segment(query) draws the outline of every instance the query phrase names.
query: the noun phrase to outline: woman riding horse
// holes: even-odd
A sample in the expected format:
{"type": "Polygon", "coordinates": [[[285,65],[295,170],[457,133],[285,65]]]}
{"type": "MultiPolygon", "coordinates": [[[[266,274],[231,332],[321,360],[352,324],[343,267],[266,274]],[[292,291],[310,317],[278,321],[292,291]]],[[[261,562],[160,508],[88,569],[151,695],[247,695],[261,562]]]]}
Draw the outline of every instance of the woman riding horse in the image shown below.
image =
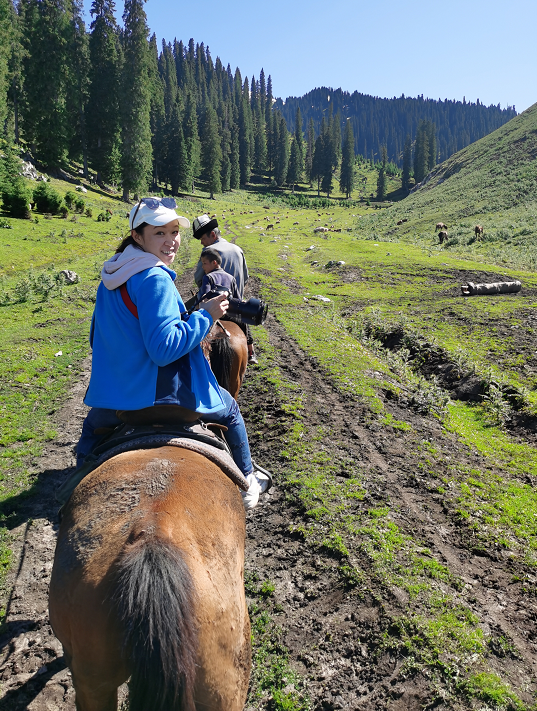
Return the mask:
{"type": "Polygon", "coordinates": [[[212,324],[228,308],[225,295],[207,301],[202,309],[182,321],[183,303],[174,286],[175,273],[170,269],[180,243],[179,226],[188,226],[186,218],[177,216],[169,199],[145,198],[130,213],[131,234],[104,267],[91,329],[94,363],[86,400],[93,408],[86,419],[77,453],[82,460],[98,437],[93,429],[120,423],[115,410],[140,411],[158,404],[174,405],[228,426],[227,436],[235,463],[226,453],[199,452],[199,443],[170,439],[161,447],[119,453],[103,463],[80,481],[63,510],[49,592],[50,622],[63,647],[71,671],[78,711],[117,711],[117,687],[129,680],[130,711],[242,711],[247,693],[251,659],[250,628],[243,581],[245,529],[244,507],[236,483],[229,478],[239,468],[251,483],[244,506],[256,505],[260,488],[269,481],[253,468],[241,413],[234,399],[217,384],[199,345],[212,324]]]}
{"type": "Polygon", "coordinates": [[[123,240],[113,257],[104,264],[92,322],[90,340],[93,350],[91,379],[84,402],[92,407],[85,420],[77,450],[77,463],[79,467],[100,438],[94,431],[120,424],[116,411],[137,411],[157,405],[176,405],[198,413],[200,417],[227,426],[226,438],[235,462],[250,484],[250,489],[243,494],[245,508],[252,508],[258,503],[259,495],[270,487],[270,475],[252,462],[245,426],[237,403],[225,389],[220,388],[199,345],[215,321],[226,313],[229,303],[225,294],[206,301],[202,308],[183,320],[184,304],[174,285],[176,274],[170,269],[180,245],[179,227],[191,226],[187,218],[176,215],[174,198],[142,198],[129,215],[130,235],[123,240]]]}

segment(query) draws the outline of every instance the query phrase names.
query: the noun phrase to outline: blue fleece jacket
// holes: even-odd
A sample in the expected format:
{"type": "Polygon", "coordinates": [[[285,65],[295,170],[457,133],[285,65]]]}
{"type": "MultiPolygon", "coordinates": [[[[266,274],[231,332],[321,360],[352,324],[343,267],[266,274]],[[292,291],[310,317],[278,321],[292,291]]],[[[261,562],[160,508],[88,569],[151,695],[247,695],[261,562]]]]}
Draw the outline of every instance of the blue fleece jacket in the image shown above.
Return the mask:
{"type": "Polygon", "coordinates": [[[102,282],[99,286],[92,322],[90,340],[93,350],[92,374],[84,402],[90,406],[111,409],[135,410],[159,404],[177,404],[201,413],[216,412],[224,407],[219,387],[199,344],[207,334],[213,322],[209,313],[202,309],[194,313],[186,321],[180,320],[185,307],[174,285],[176,274],[165,266],[156,266],[132,275],[126,283],[128,294],[138,310],[138,320],[129,310],[124,302],[119,289],[108,290],[102,282]]]}

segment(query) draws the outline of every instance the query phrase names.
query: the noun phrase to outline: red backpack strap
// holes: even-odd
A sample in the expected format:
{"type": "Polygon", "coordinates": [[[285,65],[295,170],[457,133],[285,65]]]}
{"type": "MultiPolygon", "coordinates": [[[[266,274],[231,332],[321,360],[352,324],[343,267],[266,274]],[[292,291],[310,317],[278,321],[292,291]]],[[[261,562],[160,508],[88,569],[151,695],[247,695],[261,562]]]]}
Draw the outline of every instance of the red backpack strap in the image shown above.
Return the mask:
{"type": "Polygon", "coordinates": [[[119,288],[124,304],[135,318],[138,319],[138,311],[136,306],[130,297],[125,283],[123,283],[119,288]]]}

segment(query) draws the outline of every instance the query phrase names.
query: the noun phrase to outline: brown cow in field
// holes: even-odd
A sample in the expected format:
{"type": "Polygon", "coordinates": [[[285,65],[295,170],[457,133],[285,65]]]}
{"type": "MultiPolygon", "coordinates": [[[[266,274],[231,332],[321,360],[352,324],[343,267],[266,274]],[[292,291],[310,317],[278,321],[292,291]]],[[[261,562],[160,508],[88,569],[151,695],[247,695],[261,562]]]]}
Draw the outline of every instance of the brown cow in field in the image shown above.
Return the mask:
{"type": "Polygon", "coordinates": [[[440,231],[438,234],[439,243],[442,244],[443,244],[444,240],[447,240],[448,236],[448,235],[447,231],[440,231]]]}
{"type": "Polygon", "coordinates": [[[446,225],[442,222],[440,222],[436,224],[435,231],[438,230],[447,230],[447,225],[446,225]]]}
{"type": "Polygon", "coordinates": [[[480,225],[476,225],[474,228],[475,237],[476,239],[480,239],[483,235],[484,230],[482,226],[480,225]]]}

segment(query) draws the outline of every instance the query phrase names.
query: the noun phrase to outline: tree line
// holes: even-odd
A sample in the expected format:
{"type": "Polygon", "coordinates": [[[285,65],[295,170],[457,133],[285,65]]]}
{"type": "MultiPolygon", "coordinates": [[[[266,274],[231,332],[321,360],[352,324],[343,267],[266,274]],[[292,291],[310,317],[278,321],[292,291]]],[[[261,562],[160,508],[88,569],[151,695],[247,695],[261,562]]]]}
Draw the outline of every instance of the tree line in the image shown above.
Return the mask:
{"type": "MultiPolygon", "coordinates": [[[[65,167],[72,161],[81,162],[85,176],[91,167],[100,182],[121,186],[125,200],[151,187],[164,186],[174,193],[194,191],[196,181],[203,180],[211,195],[247,184],[254,174],[269,177],[275,186],[294,186],[305,180],[330,196],[338,170],[341,190],[349,197],[354,187],[355,153],[368,157],[369,144],[363,128],[337,98],[346,95],[338,90],[318,115],[306,107],[322,90],[315,90],[307,101],[290,99],[285,105],[274,99],[271,79],[262,69],[258,77],[242,78],[240,71],[213,59],[208,48],[202,43],[163,40],[159,47],[155,35],[150,36],[143,0],[125,0],[122,27],[116,22],[114,0],[92,0],[90,28],[82,20],[82,0],[17,0],[0,0],[0,120],[8,146],[23,145],[39,163],[53,170],[65,167]]],[[[437,162],[442,132],[429,119],[426,149],[418,128],[407,131],[414,157],[410,170],[418,177],[437,162]]],[[[387,118],[377,111],[371,118],[369,128],[399,165],[398,144],[382,131],[387,118]]],[[[507,120],[509,114],[482,108],[485,115],[507,120]]],[[[492,124],[482,120],[481,129],[485,134],[492,124]]],[[[404,100],[415,108],[419,100],[404,100]]]]}
{"type": "Polygon", "coordinates": [[[425,120],[435,124],[436,136],[434,164],[444,160],[454,153],[498,128],[516,115],[515,107],[485,106],[478,100],[474,103],[464,101],[424,99],[422,95],[416,98],[402,97],[389,99],[370,96],[355,92],[351,94],[342,90],[323,87],[315,89],[300,97],[288,97],[285,102],[278,98],[274,105],[275,110],[280,110],[291,128],[298,107],[306,123],[312,119],[316,133],[320,131],[322,119],[330,111],[341,116],[342,125],[350,121],[353,129],[355,153],[377,162],[382,161],[382,146],[385,146],[390,160],[402,166],[404,145],[407,134],[415,141],[420,123],[425,120]]]}
{"type": "Polygon", "coordinates": [[[211,194],[248,184],[253,172],[271,175],[276,185],[302,180],[304,169],[304,141],[300,128],[291,136],[281,112],[273,111],[272,77],[241,77],[241,72],[212,59],[209,49],[202,44],[163,41],[159,48],[155,35],[150,36],[143,0],[125,0],[122,28],[116,23],[114,0],[94,0],[90,10],[92,21],[88,32],[83,22],[81,0],[20,0],[15,7],[10,0],[0,0],[0,118],[8,144],[24,144],[38,162],[52,170],[64,167],[71,161],[81,161],[86,176],[90,167],[96,172],[98,181],[122,186],[124,197],[163,184],[174,192],[194,190],[195,181],[202,178],[211,194]]]}

